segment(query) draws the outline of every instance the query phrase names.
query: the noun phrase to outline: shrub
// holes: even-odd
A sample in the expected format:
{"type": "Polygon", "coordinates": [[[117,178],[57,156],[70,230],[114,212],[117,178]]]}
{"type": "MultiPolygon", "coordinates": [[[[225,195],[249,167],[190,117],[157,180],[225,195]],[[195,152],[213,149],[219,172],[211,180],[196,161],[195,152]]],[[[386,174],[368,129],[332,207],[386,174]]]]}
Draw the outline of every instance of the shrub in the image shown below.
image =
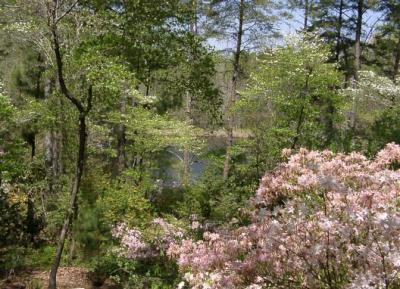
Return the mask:
{"type": "Polygon", "coordinates": [[[400,161],[400,146],[393,144],[389,144],[371,161],[359,153],[343,154],[335,154],[329,151],[318,152],[302,149],[296,154],[292,155],[290,150],[285,150],[284,154],[288,157],[288,162],[281,165],[274,171],[265,175],[248,211],[252,218],[251,224],[234,229],[223,229],[213,232],[205,232],[203,240],[195,241],[188,239],[170,246],[169,255],[176,258],[187,285],[191,288],[362,288],[398,288],[400,264],[400,171],[393,164],[400,161]]]}

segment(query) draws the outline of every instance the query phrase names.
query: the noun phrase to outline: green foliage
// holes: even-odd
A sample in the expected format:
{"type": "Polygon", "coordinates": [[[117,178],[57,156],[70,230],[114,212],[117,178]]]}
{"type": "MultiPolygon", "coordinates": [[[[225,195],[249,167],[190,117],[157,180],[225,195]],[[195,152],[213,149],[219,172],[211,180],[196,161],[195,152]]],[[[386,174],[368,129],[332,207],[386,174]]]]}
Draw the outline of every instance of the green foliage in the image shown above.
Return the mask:
{"type": "Polygon", "coordinates": [[[372,155],[382,148],[387,142],[398,142],[397,130],[396,127],[397,121],[395,115],[398,109],[400,97],[400,88],[390,79],[384,76],[380,76],[376,73],[372,71],[359,71],[359,80],[357,88],[349,88],[344,90],[343,94],[350,99],[352,99],[351,107],[349,107],[354,113],[354,138],[351,149],[356,149],[372,155]]]}
{"type": "MultiPolygon", "coordinates": [[[[362,61],[368,72],[359,72],[359,80],[350,88],[341,90],[354,72],[353,57],[354,15],[345,16],[339,24],[338,9],[355,12],[355,1],[311,1],[309,31],[319,28],[322,38],[309,34],[290,36],[283,44],[260,50],[276,36],[275,21],[282,12],[280,1],[243,0],[213,1],[84,0],[75,5],[73,0],[58,1],[59,16],[65,14],[57,24],[66,86],[83,106],[88,105],[89,88],[93,89],[93,106],[87,117],[87,151],[83,176],[62,263],[90,267],[100,279],[111,277],[126,288],[175,288],[179,278],[176,266],[164,256],[136,261],[121,257],[111,233],[114,226],[121,222],[142,230],[147,243],[155,245],[161,230],[150,221],[160,215],[183,228],[195,219],[202,224],[234,225],[247,223],[249,219],[242,212],[258,185],[260,176],[282,161],[281,150],[285,148],[331,149],[337,151],[356,149],[372,154],[389,141],[400,142],[399,87],[396,83],[396,59],[399,43],[398,4],[391,0],[380,1],[380,9],[385,12],[384,23],[363,47],[362,61]],[[238,80],[238,100],[233,108],[235,115],[235,136],[229,179],[222,181],[226,138],[222,137],[223,146],[207,145],[208,135],[222,124],[221,112],[231,92],[231,40],[227,41],[228,49],[220,54],[207,44],[236,36],[240,6],[244,15],[243,39],[238,80]],[[183,171],[183,164],[189,164],[190,182],[182,186],[168,182],[183,171]],[[196,170],[196,160],[201,163],[200,174],[196,170]],[[174,157],[174,161],[165,157],[166,152],[174,157]],[[338,70],[345,71],[346,81],[338,70]],[[351,128],[355,138],[349,138],[351,128]],[[356,124],[351,127],[352,115],[356,124]]],[[[48,268],[69,202],[75,171],[78,139],[77,134],[79,113],[60,90],[47,12],[54,2],[11,0],[0,8],[0,77],[4,83],[0,90],[0,269],[31,267],[48,268]]],[[[194,234],[201,240],[202,226],[194,234]]],[[[305,1],[290,1],[303,7],[305,1]]],[[[221,41],[215,49],[224,48],[221,41]]]]}
{"type": "Polygon", "coordinates": [[[115,181],[108,186],[100,197],[97,202],[98,209],[101,211],[101,217],[106,224],[115,225],[120,222],[124,222],[133,227],[145,227],[151,216],[151,208],[149,203],[145,196],[145,192],[141,191],[141,187],[136,187],[130,183],[125,183],[122,181],[115,181]]]}
{"type": "Polygon", "coordinates": [[[15,244],[23,241],[24,235],[24,227],[23,204],[16,198],[15,193],[10,190],[5,190],[0,187],[0,221],[2,225],[0,231],[0,247],[7,246],[5,245],[15,244]]]}
{"type": "Polygon", "coordinates": [[[23,160],[22,156],[24,151],[21,138],[12,131],[15,129],[15,122],[14,115],[16,112],[16,108],[11,103],[10,98],[3,94],[1,83],[0,84],[0,184],[17,176],[23,171],[23,160]]]}
{"type": "Polygon", "coordinates": [[[334,64],[327,63],[330,54],[328,46],[315,36],[307,35],[292,36],[284,46],[271,49],[259,55],[257,69],[252,73],[248,87],[242,94],[241,98],[237,103],[236,108],[244,120],[245,125],[250,131],[250,139],[241,145],[250,150],[254,165],[260,173],[277,162],[282,148],[294,146],[305,146],[313,148],[319,148],[332,145],[339,140],[338,125],[342,119],[344,104],[343,98],[337,90],[340,75],[334,64]]]}
{"type": "Polygon", "coordinates": [[[125,125],[126,131],[126,138],[129,142],[126,148],[132,154],[138,154],[144,157],[162,150],[169,146],[174,146],[183,147],[187,145],[194,151],[199,150],[202,146],[202,142],[197,136],[200,134],[201,130],[182,121],[177,120],[167,115],[159,115],[156,110],[138,106],[128,108],[126,114],[115,112],[110,113],[108,119],[113,123],[117,124],[121,123],[125,125]]]}
{"type": "Polygon", "coordinates": [[[29,247],[15,246],[10,246],[0,250],[5,251],[0,254],[0,268],[7,271],[12,270],[37,268],[35,269],[48,269],[51,265],[55,248],[52,246],[29,247]]]}
{"type": "Polygon", "coordinates": [[[398,104],[396,106],[386,110],[378,117],[372,127],[372,131],[371,140],[372,143],[370,147],[371,152],[373,153],[383,147],[387,143],[391,142],[400,143],[400,124],[398,116],[400,112],[400,108],[398,104]]]}
{"type": "Polygon", "coordinates": [[[97,257],[91,266],[91,270],[97,277],[97,282],[101,283],[105,278],[110,278],[119,284],[124,288],[136,288],[143,289],[147,288],[154,289],[165,289],[174,288],[177,284],[178,273],[176,264],[167,258],[155,259],[142,262],[124,258],[113,254],[108,254],[103,257],[97,257]]]}
{"type": "Polygon", "coordinates": [[[200,221],[210,221],[214,223],[222,223],[229,222],[234,218],[240,222],[246,222],[239,209],[244,207],[247,203],[249,198],[257,186],[259,181],[256,172],[250,167],[251,165],[244,155],[236,153],[233,161],[232,174],[230,178],[225,182],[222,181],[221,176],[223,165],[224,156],[222,151],[217,150],[209,153],[207,157],[208,161],[208,165],[199,181],[188,188],[184,195],[182,200],[178,202],[176,211],[179,216],[184,219],[189,220],[194,216],[200,221]]]}

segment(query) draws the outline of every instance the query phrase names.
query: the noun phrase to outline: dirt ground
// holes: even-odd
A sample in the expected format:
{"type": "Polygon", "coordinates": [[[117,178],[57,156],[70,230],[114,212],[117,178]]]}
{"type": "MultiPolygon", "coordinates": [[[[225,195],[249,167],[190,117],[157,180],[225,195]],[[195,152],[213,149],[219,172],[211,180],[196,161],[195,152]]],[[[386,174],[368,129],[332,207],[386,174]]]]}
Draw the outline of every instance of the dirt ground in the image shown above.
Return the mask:
{"type": "MultiPolygon", "coordinates": [[[[74,267],[60,267],[58,271],[57,278],[57,287],[60,289],[64,289],[83,288],[88,289],[99,288],[103,289],[116,287],[115,285],[109,282],[107,282],[100,287],[94,287],[89,277],[89,273],[86,269],[82,268],[74,267]]],[[[36,289],[47,288],[48,280],[48,276],[49,272],[47,271],[31,270],[33,271],[27,271],[16,274],[12,274],[8,279],[4,280],[0,280],[0,289],[36,289]]]]}

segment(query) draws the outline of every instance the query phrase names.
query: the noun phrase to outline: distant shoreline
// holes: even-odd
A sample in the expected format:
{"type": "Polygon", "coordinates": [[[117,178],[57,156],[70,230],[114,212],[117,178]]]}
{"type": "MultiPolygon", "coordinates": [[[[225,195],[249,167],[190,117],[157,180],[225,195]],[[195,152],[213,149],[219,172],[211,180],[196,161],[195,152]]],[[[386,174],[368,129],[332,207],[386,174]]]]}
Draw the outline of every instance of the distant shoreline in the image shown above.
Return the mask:
{"type": "MultiPolygon", "coordinates": [[[[208,137],[222,137],[226,138],[227,137],[227,133],[226,130],[222,129],[218,129],[218,130],[204,132],[203,136],[208,137]]],[[[250,131],[248,131],[240,129],[237,129],[233,131],[233,137],[236,138],[250,138],[252,135],[250,131]]]]}

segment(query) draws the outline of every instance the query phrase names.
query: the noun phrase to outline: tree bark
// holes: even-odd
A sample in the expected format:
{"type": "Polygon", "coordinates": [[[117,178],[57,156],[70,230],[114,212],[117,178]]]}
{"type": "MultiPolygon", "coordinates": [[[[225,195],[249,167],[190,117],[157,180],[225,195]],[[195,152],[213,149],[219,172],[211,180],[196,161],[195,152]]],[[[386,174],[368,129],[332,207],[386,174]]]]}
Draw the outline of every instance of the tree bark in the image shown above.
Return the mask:
{"type": "Polygon", "coordinates": [[[339,9],[338,21],[337,34],[335,57],[336,62],[338,62],[340,57],[340,53],[342,48],[342,35],[343,17],[343,9],[344,5],[343,0],[340,0],[339,9]]]}
{"type": "MultiPolygon", "coordinates": [[[[185,144],[184,146],[183,157],[183,165],[182,180],[182,184],[185,186],[189,185],[190,167],[190,149],[189,145],[185,144]]],[[[191,124],[192,122],[192,103],[191,105],[192,100],[189,92],[187,92],[186,97],[186,118],[187,122],[191,124]]]]}
{"type": "MultiPolygon", "coordinates": [[[[117,157],[115,166],[115,170],[114,174],[115,176],[120,175],[122,171],[126,168],[126,150],[125,152],[126,144],[126,127],[122,122],[117,125],[116,129],[117,137],[117,157]]],[[[123,95],[120,101],[120,112],[123,117],[126,113],[127,98],[123,95]]]]}
{"type": "Polygon", "coordinates": [[[25,140],[28,144],[31,150],[31,159],[32,161],[34,157],[36,152],[36,132],[30,131],[28,131],[23,133],[23,136],[25,140]]]}
{"type": "Polygon", "coordinates": [[[66,85],[64,77],[63,62],[59,41],[58,30],[57,24],[60,19],[57,15],[59,6],[58,0],[54,0],[54,6],[49,13],[49,26],[52,37],[53,50],[56,58],[56,71],[61,92],[76,108],[79,112],[79,125],[78,136],[79,140],[78,145],[78,152],[76,162],[76,166],[73,185],[71,191],[69,206],[65,215],[57,246],[56,253],[50,271],[48,289],[56,289],[56,278],[67,235],[74,213],[76,213],[76,205],[82,177],[84,170],[84,164],[86,153],[86,144],[87,140],[86,125],[86,118],[92,107],[93,93],[91,84],[88,89],[87,105],[86,106],[72,94],[66,85]]]}
{"type": "MultiPolygon", "coordinates": [[[[27,205],[26,226],[26,230],[28,237],[29,235],[29,239],[28,241],[32,244],[33,244],[35,240],[35,236],[37,232],[37,229],[35,217],[34,203],[33,194],[32,188],[30,188],[27,194],[27,205]]],[[[33,133],[30,135],[32,136],[30,144],[31,146],[31,162],[33,162],[35,155],[35,134],[33,133]]]]}
{"type": "Polygon", "coordinates": [[[304,103],[306,97],[308,93],[309,87],[309,82],[310,76],[312,73],[312,69],[309,69],[306,76],[305,81],[304,87],[300,94],[300,98],[303,102],[301,106],[299,111],[298,118],[296,126],[296,133],[293,139],[292,147],[290,148],[295,149],[300,137],[301,129],[302,126],[304,121],[304,112],[306,103],[304,103]]]}
{"type": "Polygon", "coordinates": [[[229,173],[230,167],[233,142],[233,131],[235,123],[235,113],[231,110],[233,110],[236,100],[237,88],[237,84],[240,68],[240,60],[242,45],[243,30],[244,16],[244,0],[240,0],[238,30],[236,40],[236,50],[234,54],[233,73],[231,83],[231,89],[227,107],[228,121],[227,131],[226,148],[226,152],[223,173],[223,181],[227,180],[229,173]]]}
{"type": "Polygon", "coordinates": [[[335,112],[335,108],[333,104],[331,99],[328,100],[326,115],[325,127],[325,131],[326,139],[324,143],[324,148],[328,148],[331,144],[333,140],[335,135],[335,131],[334,124],[333,116],[335,112]]]}
{"type": "Polygon", "coordinates": [[[61,159],[61,142],[60,138],[61,138],[60,134],[52,129],[46,134],[45,139],[45,163],[47,170],[53,180],[58,177],[62,170],[61,159]]]}
{"type": "MultiPolygon", "coordinates": [[[[189,145],[185,144],[183,154],[183,164],[182,179],[182,183],[185,187],[189,185],[190,177],[190,149],[189,145]]],[[[197,23],[197,0],[192,0],[191,2],[192,18],[189,25],[189,32],[194,35],[198,34],[197,33],[197,27],[196,29],[197,23]]],[[[189,124],[193,124],[192,107],[192,96],[188,90],[186,93],[186,110],[185,112],[186,116],[186,120],[189,124]]],[[[193,60],[193,56],[191,53],[189,56],[189,64],[193,60]]]]}
{"type": "Polygon", "coordinates": [[[400,34],[399,37],[396,47],[395,54],[394,62],[393,71],[392,79],[393,77],[393,81],[395,84],[397,80],[396,79],[398,75],[399,71],[400,61],[400,34]]]}
{"type": "MultiPolygon", "coordinates": [[[[353,88],[356,88],[358,86],[359,76],[359,72],[361,65],[361,39],[362,27],[364,8],[364,0],[358,0],[357,9],[357,18],[355,36],[354,54],[353,83],[353,88]]],[[[350,133],[349,137],[350,143],[350,150],[353,147],[356,130],[356,112],[357,100],[355,96],[353,96],[352,103],[350,118],[350,133]]]]}
{"type": "Polygon", "coordinates": [[[49,277],[49,282],[48,289],[56,289],[56,279],[57,271],[59,266],[67,235],[74,212],[77,201],[77,198],[80,187],[82,176],[83,175],[87,136],[86,131],[86,113],[81,113],[79,119],[79,147],[77,160],[76,165],[75,177],[71,193],[69,207],[64,219],[64,222],[61,230],[54,260],[51,269],[49,277]]]}
{"type": "Polygon", "coordinates": [[[307,31],[308,26],[309,10],[309,0],[305,0],[304,7],[304,28],[303,26],[304,31],[307,31]]]}
{"type": "Polygon", "coordinates": [[[357,83],[358,80],[358,72],[361,66],[361,37],[363,20],[364,6],[364,0],[358,0],[357,11],[357,18],[355,36],[354,57],[354,78],[357,83]]]}
{"type": "MultiPolygon", "coordinates": [[[[62,171],[62,163],[61,156],[62,144],[61,140],[63,135],[52,128],[46,133],[44,141],[45,163],[46,173],[49,179],[49,191],[53,193],[53,186],[56,180],[62,171]]],[[[51,78],[44,81],[44,98],[47,99],[49,98],[51,93],[54,88],[54,82],[51,78]]]]}

